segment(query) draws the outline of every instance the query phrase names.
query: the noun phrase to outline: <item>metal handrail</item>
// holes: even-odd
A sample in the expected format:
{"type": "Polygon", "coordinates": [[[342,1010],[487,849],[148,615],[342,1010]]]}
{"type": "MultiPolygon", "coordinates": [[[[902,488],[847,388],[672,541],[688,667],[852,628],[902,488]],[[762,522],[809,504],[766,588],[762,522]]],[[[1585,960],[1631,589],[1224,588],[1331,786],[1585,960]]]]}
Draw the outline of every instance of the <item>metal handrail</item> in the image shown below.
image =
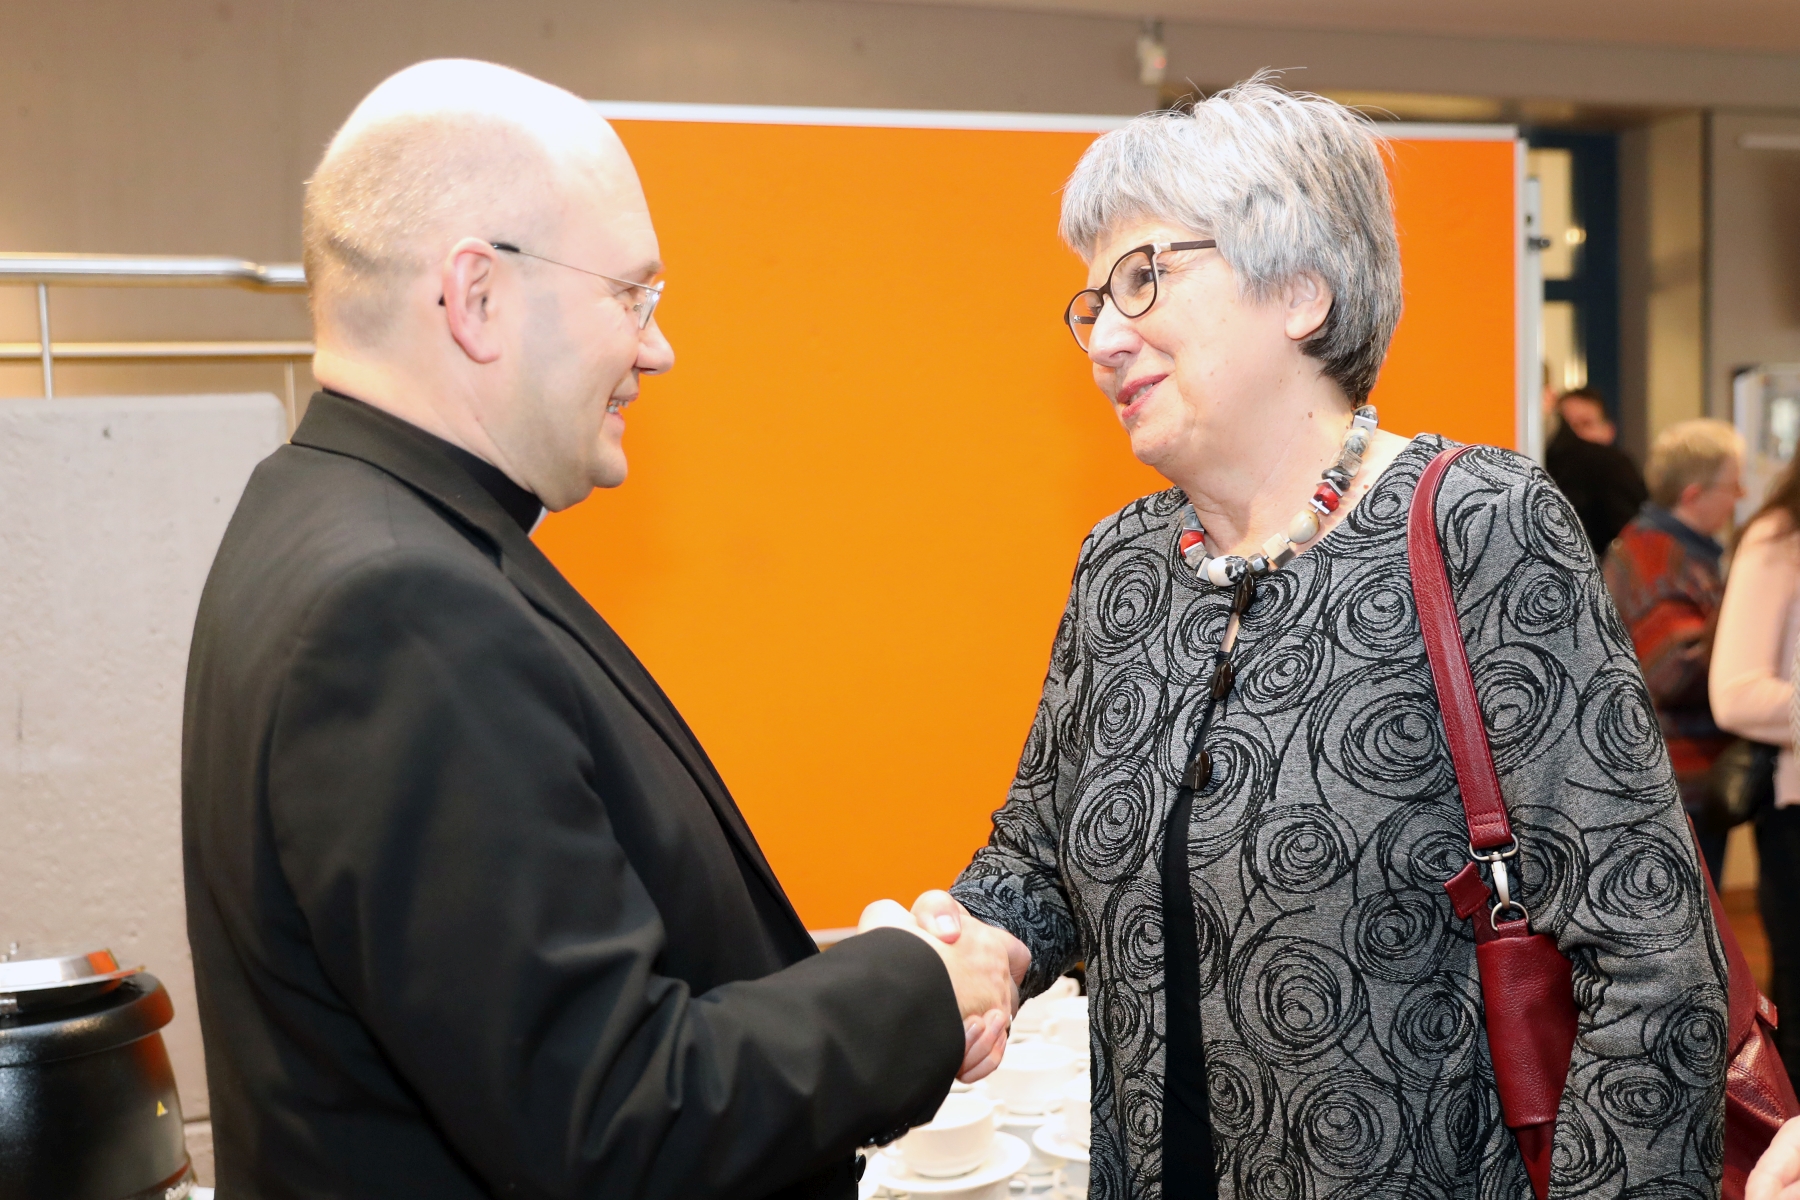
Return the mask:
{"type": "Polygon", "coordinates": [[[179,286],[202,287],[235,286],[264,291],[304,291],[307,283],[301,263],[262,264],[224,257],[195,257],[143,255],[0,253],[0,285],[119,286],[179,286]]]}
{"type": "MultiPolygon", "coordinates": [[[[53,358],[69,360],[162,361],[173,359],[205,361],[297,360],[310,357],[314,351],[313,343],[300,341],[65,342],[52,343],[53,358]]],[[[38,342],[0,342],[0,361],[36,360],[42,353],[38,342]]]]}
{"type": "Polygon", "coordinates": [[[54,359],[159,361],[173,359],[230,361],[285,360],[286,404],[291,427],[295,415],[294,362],[313,355],[312,343],[293,341],[52,342],[50,330],[48,292],[49,286],[156,287],[237,287],[264,292],[304,292],[307,284],[301,263],[262,264],[228,257],[204,257],[0,252],[0,286],[36,286],[40,335],[37,343],[0,343],[0,361],[40,358],[46,398],[54,398],[54,359]]]}

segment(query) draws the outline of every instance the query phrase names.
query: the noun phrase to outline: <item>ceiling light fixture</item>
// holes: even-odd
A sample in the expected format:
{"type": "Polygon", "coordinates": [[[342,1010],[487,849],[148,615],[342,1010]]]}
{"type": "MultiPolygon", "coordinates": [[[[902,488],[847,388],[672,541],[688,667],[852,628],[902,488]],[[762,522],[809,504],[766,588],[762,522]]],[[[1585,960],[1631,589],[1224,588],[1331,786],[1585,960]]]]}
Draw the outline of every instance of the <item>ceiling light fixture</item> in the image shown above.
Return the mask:
{"type": "Polygon", "coordinates": [[[1167,74],[1168,58],[1167,48],[1163,38],[1162,20],[1146,18],[1143,23],[1137,42],[1138,79],[1141,85],[1149,87],[1161,87],[1167,74]]]}

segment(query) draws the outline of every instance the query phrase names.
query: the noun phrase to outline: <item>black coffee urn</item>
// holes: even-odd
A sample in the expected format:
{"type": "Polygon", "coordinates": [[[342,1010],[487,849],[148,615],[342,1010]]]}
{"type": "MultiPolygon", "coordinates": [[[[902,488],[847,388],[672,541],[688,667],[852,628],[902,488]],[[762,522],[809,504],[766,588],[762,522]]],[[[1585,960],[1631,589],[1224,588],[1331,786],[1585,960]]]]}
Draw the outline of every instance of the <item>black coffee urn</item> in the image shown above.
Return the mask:
{"type": "Polygon", "coordinates": [[[140,968],[121,969],[109,950],[64,958],[0,962],[0,1200],[185,1200],[194,1187],[171,1064],[159,1030],[173,1018],[172,1004],[160,982],[140,968]]]}

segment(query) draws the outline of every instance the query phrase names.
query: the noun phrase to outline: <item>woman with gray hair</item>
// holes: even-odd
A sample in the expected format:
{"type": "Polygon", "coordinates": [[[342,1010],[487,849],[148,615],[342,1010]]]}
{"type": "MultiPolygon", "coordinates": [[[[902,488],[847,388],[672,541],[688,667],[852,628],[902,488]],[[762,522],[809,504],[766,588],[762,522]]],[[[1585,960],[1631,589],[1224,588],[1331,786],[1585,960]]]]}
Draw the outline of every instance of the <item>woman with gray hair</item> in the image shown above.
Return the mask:
{"type": "MultiPolygon", "coordinates": [[[[1062,233],[1091,269],[1066,318],[1137,455],[1173,485],[1102,520],[1083,544],[1037,713],[1013,785],[989,838],[948,896],[930,892],[915,909],[928,928],[947,911],[1008,929],[1032,950],[1027,996],[1084,961],[1092,1004],[1093,1197],[1524,1197],[1533,1186],[1498,1105],[1471,930],[1444,890],[1472,856],[1409,579],[1405,516],[1421,471],[1450,442],[1383,432],[1368,399],[1402,308],[1399,255],[1380,138],[1362,117],[1324,98],[1286,93],[1260,77],[1180,112],[1143,116],[1092,145],[1065,190],[1062,233]]],[[[1555,1127],[1551,1191],[1560,1196],[1716,1195],[1721,1163],[1725,1020],[1724,965],[1670,767],[1635,657],[1572,512],[1545,474],[1519,455],[1483,446],[1460,457],[1443,476],[1436,517],[1493,755],[1517,839],[1513,898],[1572,961],[1579,1030],[1555,1127]]]]}

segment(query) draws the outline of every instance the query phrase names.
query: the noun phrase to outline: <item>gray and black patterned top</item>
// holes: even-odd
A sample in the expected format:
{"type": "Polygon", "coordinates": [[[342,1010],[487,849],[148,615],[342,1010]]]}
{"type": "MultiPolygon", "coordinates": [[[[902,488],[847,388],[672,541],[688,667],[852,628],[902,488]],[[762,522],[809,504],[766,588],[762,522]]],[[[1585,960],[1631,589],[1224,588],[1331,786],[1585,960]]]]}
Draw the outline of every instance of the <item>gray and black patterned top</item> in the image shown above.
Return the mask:
{"type": "MultiPolygon", "coordinates": [[[[1211,718],[1212,779],[1194,800],[1189,842],[1210,1107],[1221,1197],[1316,1200],[1344,1197],[1530,1197],[1522,1160],[1498,1113],[1470,932],[1441,886],[1468,861],[1467,835],[1410,590],[1404,519],[1419,474],[1446,441],[1428,434],[1404,449],[1355,510],[1317,546],[1259,585],[1236,651],[1237,683],[1211,718]]],[[[1552,1196],[1685,1198],[1716,1195],[1722,1157],[1726,972],[1657,722],[1634,655],[1572,510],[1540,468],[1513,453],[1482,447],[1452,466],[1440,494],[1439,524],[1502,787],[1522,847],[1523,895],[1535,931],[1551,933],[1573,961],[1580,1029],[1556,1130],[1552,1196]]],[[[1028,995],[1085,959],[1091,996],[1094,1118],[1091,1197],[1160,1197],[1164,1011],[1160,847],[1231,600],[1226,591],[1192,579],[1175,552],[1183,495],[1175,489],[1140,499],[1099,524],[1083,545],[1040,702],[1015,781],[989,838],[952,890],[972,912],[1019,935],[1034,952],[1028,995]]]]}

